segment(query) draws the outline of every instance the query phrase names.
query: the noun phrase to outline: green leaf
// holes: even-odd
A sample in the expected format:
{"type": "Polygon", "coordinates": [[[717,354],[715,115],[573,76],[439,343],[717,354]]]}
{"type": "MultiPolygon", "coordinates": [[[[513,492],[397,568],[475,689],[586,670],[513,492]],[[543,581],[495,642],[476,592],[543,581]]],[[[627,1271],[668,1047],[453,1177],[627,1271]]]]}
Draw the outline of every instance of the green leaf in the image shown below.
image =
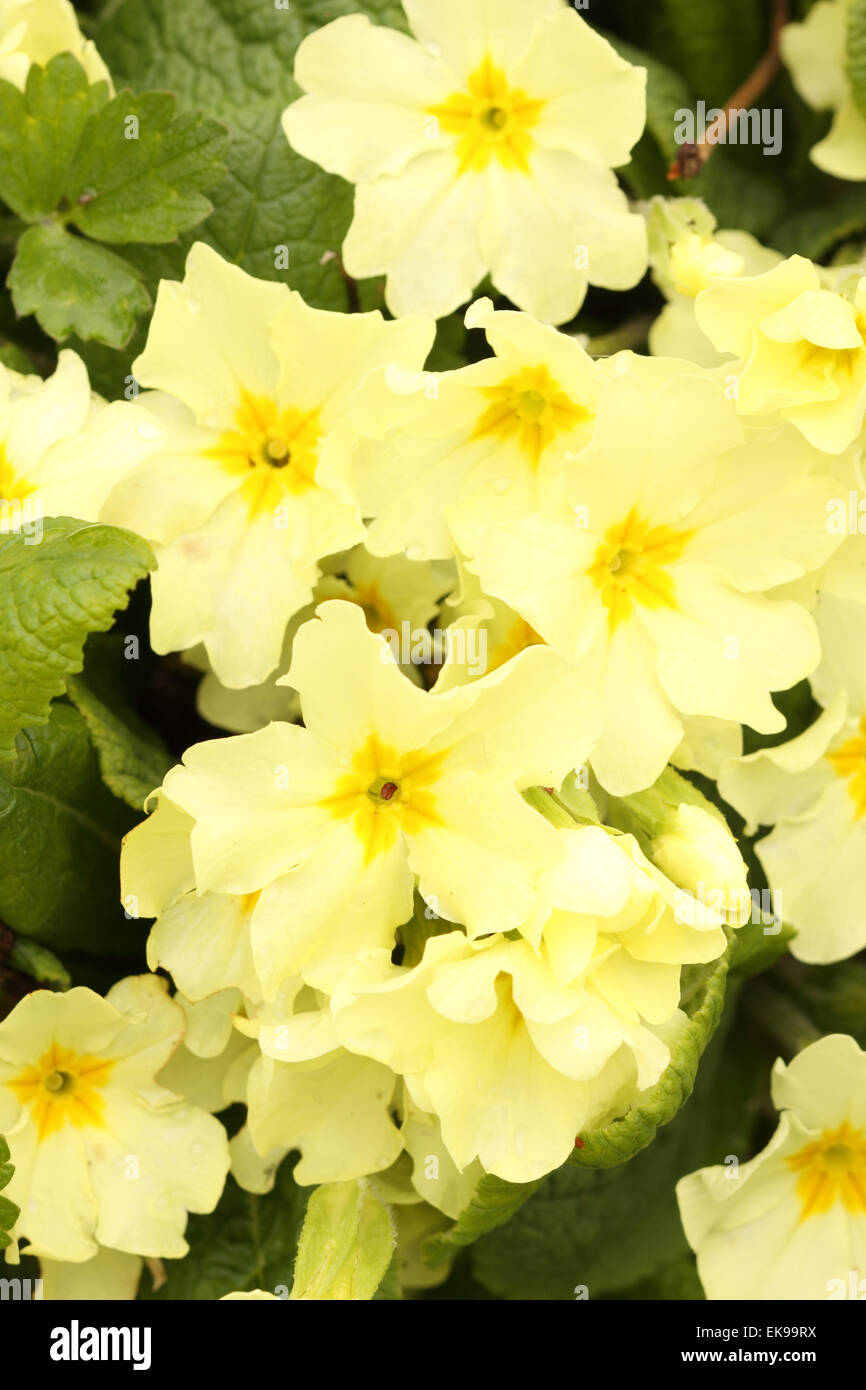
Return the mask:
{"type": "Polygon", "coordinates": [[[848,0],[847,11],[846,55],[846,73],[854,102],[861,115],[866,117],[866,0],[848,0]]]}
{"type": "Polygon", "coordinates": [[[796,930],[787,923],[772,923],[772,931],[766,932],[764,923],[757,921],[748,923],[737,930],[734,940],[731,966],[732,974],[749,978],[770,968],[779,958],[787,953],[790,941],[796,936],[796,930]]]}
{"type": "Polygon", "coordinates": [[[85,652],[85,669],[82,675],[68,677],[67,686],[69,697],[85,719],[98,757],[103,780],[113,793],[135,809],[142,810],[147,797],[160,785],[173,760],[161,739],[135,712],[129,704],[134,692],[134,663],[125,659],[123,637],[113,634],[89,638],[85,652]]]}
{"type": "Polygon", "coordinates": [[[14,755],[0,759],[0,918],[19,936],[32,937],[56,951],[72,949],[89,953],[130,954],[141,950],[141,925],[126,919],[119,902],[119,855],[121,838],[131,826],[133,815],[104,788],[85,722],[76,710],[63,703],[56,703],[46,726],[22,730],[16,737],[14,755]]]}
{"type": "MultiPolygon", "coordinates": [[[[333,257],[322,264],[323,254],[340,250],[352,216],[353,190],[348,183],[300,157],[290,148],[279,122],[284,109],[301,95],[292,75],[296,49],[307,33],[344,14],[363,12],[375,22],[406,28],[401,8],[394,0],[293,0],[289,10],[277,10],[272,4],[250,5],[247,0],[190,0],[125,0],[98,29],[97,43],[116,80],[141,90],[156,86],[171,88],[183,108],[202,106],[230,128],[231,138],[227,178],[210,194],[215,210],[199,234],[225,257],[259,278],[286,280],[316,307],[345,311],[349,306],[347,286],[333,257]],[[289,271],[276,268],[276,249],[289,247],[289,271]]],[[[168,261],[148,256],[142,265],[174,278],[181,275],[187,240],[168,261]]],[[[362,297],[366,308],[382,302],[372,285],[362,297]]]]}
{"type": "Polygon", "coordinates": [[[848,239],[862,234],[866,228],[866,189],[858,185],[847,189],[837,198],[799,212],[783,221],[774,234],[773,243],[784,255],[800,254],[815,260],[825,261],[836,247],[848,239]]]}
{"type": "Polygon", "coordinates": [[[0,81],[0,196],[24,221],[35,222],[60,210],[66,223],[72,222],[90,237],[113,242],[167,241],[201,221],[211,209],[201,192],[218,182],[225,171],[226,131],[215,120],[190,112],[176,119],[173,95],[154,91],[135,98],[125,90],[109,100],[107,83],[90,84],[80,64],[68,53],[53,57],[44,68],[32,65],[23,94],[6,81],[0,81]]]}
{"type": "MultiPolygon", "coordinates": [[[[607,38],[625,59],[647,69],[647,128],[632,154],[632,161],[619,171],[637,197],[647,197],[657,194],[702,198],[711,209],[721,228],[742,228],[759,237],[768,235],[777,220],[782,198],[777,178],[768,167],[756,172],[744,164],[744,151],[717,147],[699,175],[692,179],[667,181],[666,174],[679,149],[675,136],[678,110],[696,109],[695,96],[680,74],[652,56],[608,33],[607,38]]],[[[765,157],[764,164],[773,162],[765,157]]]]}
{"type": "Polygon", "coordinates": [[[766,0],[705,0],[698,6],[691,0],[659,0],[651,9],[657,22],[653,51],[663,52],[670,63],[706,101],[708,106],[723,106],[758,62],[766,42],[766,0]]]}
{"type": "Polygon", "coordinates": [[[54,953],[39,943],[29,938],[21,937],[15,940],[7,958],[7,964],[14,970],[28,976],[44,987],[56,991],[64,991],[70,988],[71,980],[69,973],[54,953]]]}
{"type": "Polygon", "coordinates": [[[547,1178],[526,1184],[513,1184],[488,1173],[480,1181],[471,1202],[460,1215],[454,1226],[448,1231],[430,1236],[424,1244],[425,1257],[430,1265],[437,1266],[449,1261],[458,1249],[472,1244],[488,1232],[508,1222],[547,1178]]]}
{"type": "Polygon", "coordinates": [[[211,204],[202,192],[219,182],[225,171],[224,157],[228,142],[226,128],[194,112],[175,116],[175,99],[170,93],[152,92],[136,97],[124,91],[89,120],[66,177],[64,193],[72,207],[70,218],[81,231],[95,239],[115,243],[172,241],[180,232],[194,227],[211,212],[211,204]]]}
{"type": "Polygon", "coordinates": [[[315,1190],[309,1200],[297,1252],[294,1283],[289,1298],[294,1301],[371,1301],[391,1266],[396,1248],[395,1230],[389,1211],[365,1180],[323,1184],[315,1190]]]}
{"type": "MultiPolygon", "coordinates": [[[[8,1234],[18,1217],[20,1209],[6,1197],[0,1197],[0,1250],[11,1243],[11,1239],[8,1234]]],[[[4,1138],[0,1135],[0,1189],[4,1188],[12,1178],[14,1170],[13,1165],[9,1162],[10,1154],[8,1146],[4,1138]]]]}
{"type": "Polygon", "coordinates": [[[7,283],[18,315],[34,314],[43,330],[60,342],[75,334],[84,339],[94,339],[116,349],[127,343],[139,315],[150,307],[151,300],[138,271],[122,258],[103,247],[72,235],[56,222],[28,228],[21,237],[7,283]]]}
{"type": "Polygon", "coordinates": [[[108,101],[108,86],[103,82],[91,85],[79,63],[69,54],[61,54],[51,60],[46,67],[30,66],[24,93],[5,80],[0,80],[0,196],[17,215],[30,223],[52,214],[60,205],[65,189],[68,171],[90,115],[108,101]]]}
{"type": "Polygon", "coordinates": [[[732,1152],[744,1160],[750,1151],[755,1114],[753,1101],[765,1085],[768,1063],[731,1014],[728,1029],[718,1035],[706,1057],[694,1096],[673,1123],[660,1130],[652,1146],[618,1167],[594,1170],[566,1165],[551,1176],[508,1224],[481,1238],[473,1253],[474,1275],[495,1294],[510,1299],[593,1299],[627,1293],[642,1281],[662,1278],[675,1262],[688,1260],[688,1248],[680,1223],[674,1187],[681,1176],[706,1164],[721,1163],[732,1152]]]}
{"type": "Polygon", "coordinates": [[[16,730],[46,722],[51,700],[64,692],[67,677],[81,669],[84,643],[88,633],[109,628],[116,610],[125,605],[127,593],[156,563],[148,543],[128,531],[67,518],[46,518],[40,542],[31,545],[33,538],[19,533],[0,537],[0,752],[11,748],[16,730]]]}
{"type": "Polygon", "coordinates": [[[220,1203],[211,1215],[191,1215],[185,1235],[191,1250],[183,1260],[165,1260],[167,1280],[157,1291],[148,1290],[148,1279],[143,1280],[139,1298],[161,1300],[215,1300],[230,1292],[260,1289],[287,1298],[292,1284],[296,1254],[310,1189],[295,1185],[292,1175],[294,1162],[286,1159],[278,1170],[273,1191],[261,1197],[244,1191],[229,1177],[220,1203]]]}
{"type": "Polygon", "coordinates": [[[617,1166],[629,1160],[653,1142],[659,1129],[669,1124],[691,1094],[702,1055],[718,1025],[724,1005],[726,984],[733,948],[731,944],[719,960],[707,966],[684,967],[681,994],[681,1006],[688,1015],[689,1021],[672,1053],[669,1064],[645,1101],[622,1117],[601,1128],[580,1136],[581,1144],[575,1149],[570,1161],[578,1167],[605,1168],[617,1166]]]}
{"type": "MultiPolygon", "coordinates": [[[[626,1115],[597,1130],[579,1136],[581,1147],[576,1147],[569,1163],[580,1167],[607,1168],[623,1164],[653,1142],[658,1130],[669,1123],[691,1094],[701,1056],[721,1018],[732,946],[723,957],[709,966],[684,968],[681,1005],[690,1019],[671,1055],[670,1063],[643,1103],[631,1109],[626,1115]]],[[[425,1254],[431,1264],[440,1264],[454,1253],[455,1248],[473,1243],[482,1235],[505,1224],[544,1183],[554,1181],[555,1175],[530,1184],[513,1184],[489,1175],[483,1177],[473,1198],[452,1229],[425,1242],[425,1254]]]]}

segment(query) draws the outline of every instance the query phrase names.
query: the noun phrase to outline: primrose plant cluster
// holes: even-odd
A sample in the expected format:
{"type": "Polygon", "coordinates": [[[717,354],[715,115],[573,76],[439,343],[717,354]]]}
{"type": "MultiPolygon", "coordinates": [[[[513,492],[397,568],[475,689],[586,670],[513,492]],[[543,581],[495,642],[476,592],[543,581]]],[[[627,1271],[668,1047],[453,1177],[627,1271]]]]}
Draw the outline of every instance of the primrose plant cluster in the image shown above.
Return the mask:
{"type": "MultiPolygon", "coordinates": [[[[278,136],[282,158],[353,186],[352,219],[316,273],[335,275],[351,311],[323,306],[290,264],[267,279],[242,268],[201,218],[220,135],[124,91],[65,0],[0,0],[0,108],[35,130],[61,77],[70,107],[66,166],[38,196],[11,164],[0,194],[25,229],[8,280],[15,308],[64,345],[42,371],[21,351],[0,357],[0,688],[0,779],[22,801],[79,735],[114,799],[129,802],[117,896],[129,974],[67,976],[63,956],[88,942],[29,929],[11,887],[0,896],[16,969],[31,981],[0,1023],[0,1129],[10,1150],[0,1213],[7,1263],[36,1256],[42,1297],[134,1297],[143,1266],[185,1259],[189,1213],[218,1216],[234,1187],[274,1202],[288,1180],[306,1215],[297,1255],[269,1289],[238,1288],[235,1297],[372,1298],[395,1266],[407,1291],[440,1282],[495,1179],[519,1204],[553,1170],[595,1166],[603,1139],[662,1109],[666,1076],[694,1073],[720,1010],[726,973],[740,968],[829,969],[866,949],[866,476],[866,284],[857,249],[830,267],[723,229],[697,197],[628,198],[616,175],[645,136],[648,72],[599,33],[587,8],[551,0],[404,0],[401,28],[352,12],[310,28],[297,49],[278,136]],[[160,763],[151,729],[121,714],[94,670],[140,654],[103,636],[129,589],[149,574],[149,663],[197,687],[193,734],[160,763]],[[604,352],[570,324],[597,291],[627,292],[649,273],[664,299],[648,337],[604,352]],[[147,279],[132,256],[147,198],[154,244],[188,235],[180,272],[147,279]],[[110,400],[92,389],[99,354],[119,349],[141,315],[139,343],[110,400]],[[135,194],[103,186],[86,150],[100,139],[101,157],[138,160],[135,194]],[[148,121],[159,121],[177,180],[147,150],[148,121]],[[797,690],[813,713],[792,727],[785,693],[797,690]],[[328,1264],[337,1233],[356,1251],[346,1268],[328,1264]],[[86,302],[91,259],[111,306],[86,302]],[[32,271],[36,255],[53,289],[43,304],[32,271]],[[63,284],[79,318],[56,325],[63,284]]],[[[866,1275],[866,1058],[851,1028],[826,1026],[772,1070],[778,1127],[766,1147],[745,1161],[699,1167],[677,1184],[681,1224],[707,1298],[827,1298],[866,1275]]],[[[782,55],[803,101],[835,110],[813,162],[839,179],[866,179],[866,126],[844,83],[844,0],[823,0],[782,31],[782,55]]],[[[701,151],[702,129],[679,114],[671,139],[701,151]]],[[[753,126],[779,154],[781,128],[753,126]]]]}

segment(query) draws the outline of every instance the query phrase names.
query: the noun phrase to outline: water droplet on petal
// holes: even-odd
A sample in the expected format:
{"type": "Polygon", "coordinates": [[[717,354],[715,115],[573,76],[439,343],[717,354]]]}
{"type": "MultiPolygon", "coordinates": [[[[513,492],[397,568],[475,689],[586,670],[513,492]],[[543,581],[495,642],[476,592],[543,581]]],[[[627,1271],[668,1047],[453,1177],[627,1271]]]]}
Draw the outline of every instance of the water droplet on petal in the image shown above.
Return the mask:
{"type": "Polygon", "coordinates": [[[441,56],[442,51],[440,45],[432,41],[429,41],[423,45],[424,49],[429,55],[437,58],[441,56]]]}
{"type": "Polygon", "coordinates": [[[423,546],[417,542],[411,542],[405,546],[405,553],[408,559],[415,561],[420,560],[423,555],[423,546]]]}
{"type": "Polygon", "coordinates": [[[190,315],[197,316],[201,311],[201,305],[199,301],[189,297],[186,301],[186,306],[187,310],[190,315]]]}
{"type": "Polygon", "coordinates": [[[490,1012],[490,1005],[488,1000],[483,997],[478,997],[472,1003],[469,1010],[470,1016],[474,1019],[482,1019],[488,1016],[490,1012]]]}
{"type": "Polygon", "coordinates": [[[503,476],[494,480],[492,484],[493,491],[499,494],[505,494],[512,486],[514,479],[508,476],[503,476]]]}

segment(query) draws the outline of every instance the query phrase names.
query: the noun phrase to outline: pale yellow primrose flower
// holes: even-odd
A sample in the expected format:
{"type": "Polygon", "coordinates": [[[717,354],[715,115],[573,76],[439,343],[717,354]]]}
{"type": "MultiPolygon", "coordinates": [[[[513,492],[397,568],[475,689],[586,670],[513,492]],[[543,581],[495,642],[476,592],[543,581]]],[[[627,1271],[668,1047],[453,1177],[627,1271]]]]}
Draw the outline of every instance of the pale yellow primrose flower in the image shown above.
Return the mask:
{"type": "MultiPolygon", "coordinates": [[[[771,598],[763,592],[821,566],[841,542],[825,529],[826,502],[839,486],[827,478],[810,476],[817,456],[791,428],[754,431],[744,443],[736,414],[717,383],[700,373],[679,375],[680,365],[655,359],[651,374],[618,374],[604,389],[592,442],[571,462],[565,504],[488,526],[467,565],[478,574],[483,590],[504,600],[547,642],[579,667],[583,680],[601,693],[605,727],[590,757],[603,787],[618,796],[652,785],[683,738],[683,715],[738,721],[766,733],[785,728],[769,692],[790,687],[816,667],[820,654],[814,622],[798,603],[771,598]]],[[[471,522],[484,524],[480,503],[471,522]]]]}
{"type": "Polygon", "coordinates": [[[785,919],[798,930],[789,948],[796,957],[810,963],[825,963],[851,957],[866,946],[863,900],[866,887],[866,605],[822,596],[815,613],[823,650],[822,664],[811,679],[815,696],[824,707],[818,720],[794,740],[723,765],[719,779],[720,794],[747,819],[747,830],[753,833],[758,825],[774,825],[772,832],[757,842],[756,851],[772,888],[780,891],[785,919]]]}
{"type": "Polygon", "coordinates": [[[150,455],[115,492],[105,518],[139,532],[158,546],[159,567],[152,580],[151,642],[157,651],[186,650],[203,642],[217,677],[227,686],[240,687],[262,682],[277,667],[289,618],[311,600],[321,558],[361,541],[365,530],[346,474],[357,437],[346,410],[350,395],[368,371],[392,360],[420,369],[433,340],[433,321],[415,317],[391,324],[378,313],[348,315],[314,310],[284,285],[254,279],[199,242],[189,251],[184,282],[161,281],[146,347],[132,368],[141,384],[157,390],[142,398],[161,426],[150,455]]]}
{"type": "Polygon", "coordinates": [[[0,77],[23,91],[31,64],[45,66],[53,56],[69,51],[80,63],[91,83],[103,80],[111,84],[110,75],[93,42],[85,40],[79,28],[75,11],[69,0],[3,0],[0,10],[0,77]]]}
{"type": "MultiPolygon", "coordinates": [[[[495,934],[473,944],[459,930],[429,941],[420,967],[392,967],[390,950],[361,952],[356,961],[319,974],[332,996],[317,994],[296,978],[286,981],[273,1002],[256,1008],[249,1020],[235,1019],[240,1030],[256,1036],[263,1055],[249,1074],[249,1138],[262,1157],[300,1148],[299,1182],[338,1181],[389,1168],[404,1145],[414,1160],[413,1184],[418,1193],[453,1217],[462,1209],[484,1168],[516,1181],[528,1180],[562,1163],[579,1129],[626,1108],[639,1089],[653,1084],[668,1060],[669,1029],[679,1027],[680,965],[714,960],[726,949],[720,912],[695,899],[688,914],[680,911],[684,894],[647,862],[632,836],[612,834],[595,825],[555,831],[560,849],[556,865],[540,878],[537,907],[520,928],[522,942],[495,934]],[[439,1008],[428,985],[445,972],[454,982],[457,1013],[439,1008]],[[517,1013],[499,990],[500,978],[514,976],[517,1013]],[[526,1123],[537,1136],[528,1149],[515,1133],[526,1123]],[[461,1081],[455,1070],[458,1056],[472,1084],[461,1081]],[[407,1092],[396,1088],[397,1073],[406,1073],[407,1092]],[[396,1130],[390,1112],[398,1108],[404,1124],[396,1130]]],[[[246,1152],[238,1166],[239,1180],[250,1182],[246,1152]]]]}
{"type": "Polygon", "coordinates": [[[391,1114],[397,1076],[378,1061],[346,1050],[340,1045],[326,997],[304,985],[298,976],[285,981],[273,1002],[253,1009],[249,1019],[236,1018],[237,1029],[256,1039],[261,1050],[248,1073],[245,1098],[248,1106],[247,1142],[233,1147],[233,1172],[241,1185],[264,1191],[273,1184],[273,1170],[286,1153],[295,1148],[302,1154],[292,1176],[302,1185],[354,1179],[390,1168],[403,1151],[403,1140],[391,1114]],[[249,1148],[267,1172],[261,1180],[249,1148]]]}
{"type": "Polygon", "coordinates": [[[153,425],[148,412],[135,405],[124,403],[107,404],[91,391],[86,367],[76,353],[62,349],[54,375],[45,380],[36,375],[23,375],[0,366],[0,533],[11,531],[39,517],[65,515],[89,521],[97,521],[112,489],[152,447],[153,425]]]}
{"type": "Polygon", "coordinates": [[[809,105],[818,110],[832,109],[834,113],[830,132],[810,150],[810,158],[818,167],[839,178],[853,180],[866,180],[866,122],[856,106],[846,74],[846,30],[848,10],[847,0],[817,0],[803,21],[787,24],[781,31],[780,50],[797,91],[809,105]]]}
{"type": "MultiPolygon", "coordinates": [[[[439,696],[422,691],[400,673],[387,643],[369,631],[357,605],[331,600],[296,635],[288,681],[300,694],[305,726],[274,724],[253,734],[196,745],[167,777],[163,789],[170,829],[187,815],[196,892],[256,896],[249,925],[256,976],[270,999],[286,978],[367,946],[392,946],[394,929],[412,916],[414,882],[441,915],[464,922],[472,935],[517,926],[532,909],[538,873],[559,852],[555,832],[520,796],[522,787],[559,784],[584,755],[596,731],[597,710],[573,671],[550,649],[534,648],[477,683],[439,696]]],[[[124,895],[136,898],[140,915],[174,901],[185,888],[181,858],[168,865],[152,852],[160,827],[147,822],[128,835],[124,852],[124,895]]],[[[184,978],[183,992],[196,997],[192,978],[184,978]]],[[[231,955],[235,936],[219,951],[231,955]]]]}
{"type": "Polygon", "coordinates": [[[772,1075],[773,1102],[782,1112],[774,1137],[756,1157],[734,1169],[729,1165],[704,1168],[681,1179],[676,1189],[685,1235],[697,1255],[698,1271],[708,1299],[782,1300],[822,1300],[861,1297],[866,1269],[866,1056],[850,1036],[834,1033],[805,1048],[787,1065],[777,1060],[772,1075]]]}
{"type": "MultiPolygon", "coordinates": [[[[351,405],[365,439],[353,460],[352,479],[364,515],[370,519],[366,545],[373,554],[386,555],[405,550],[411,559],[451,557],[456,552],[447,510],[460,502],[482,506],[485,517],[511,520],[538,506],[540,498],[558,494],[563,487],[568,453],[581,449],[590,439],[605,373],[575,340],[516,311],[494,311],[491,300],[481,298],[466,313],[467,326],[483,329],[495,355],[464,368],[439,374],[400,372],[392,368],[370,374],[351,405]]],[[[469,537],[458,532],[460,545],[469,545],[469,537]]]]}
{"type": "Polygon", "coordinates": [[[343,598],[361,607],[371,632],[396,634],[403,672],[421,684],[420,668],[411,661],[411,641],[406,654],[402,639],[406,623],[410,634],[422,633],[438,612],[440,601],[453,585],[451,566],[413,562],[401,554],[382,558],[370,554],[361,544],[343,556],[325,562],[332,572],[323,574],[315,588],[312,601],[288,622],[280,662],[265,684],[234,691],[219,682],[202,653],[192,653],[186,658],[206,671],[195,698],[199,712],[209,723],[236,733],[254,732],[273,720],[294,721],[300,712],[297,693],[279,682],[290,666],[293,639],[300,626],[313,616],[315,606],[326,599],[343,598]]]}
{"type": "Polygon", "coordinates": [[[794,424],[814,447],[829,453],[840,454],[860,433],[866,408],[866,277],[854,276],[846,294],[824,288],[817,268],[803,256],[793,256],[764,274],[715,282],[697,297],[695,310],[699,326],[717,348],[742,359],[735,397],[738,411],[745,415],[777,413],[794,424]]]}
{"type": "Polygon", "coordinates": [[[444,1144],[459,1169],[478,1159],[485,1170],[512,1182],[532,1181],[562,1164],[572,1150],[577,1132],[617,1112],[624,1091],[635,1093],[655,1083],[669,1060],[669,1048],[654,1026],[644,1024],[632,1003],[622,1013],[595,985],[593,976],[562,986],[543,952],[539,957],[527,941],[507,939],[498,934],[472,943],[459,931],[429,939],[420,966],[407,970],[392,965],[387,951],[369,953],[346,975],[331,1000],[337,1032],[347,1046],[383,1061],[404,1075],[410,1095],[421,1110],[438,1115],[444,1144]]]}
{"type": "Polygon", "coordinates": [[[301,154],[356,184],[355,216],[342,250],[346,269],[354,277],[387,274],[386,301],[395,316],[418,311],[444,316],[463,304],[486,273],[512,302],[550,324],[569,321],[579,310],[589,283],[612,289],[630,289],[644,274],[647,256],[644,220],[630,211],[612,169],[627,162],[645,122],[645,69],[631,66],[563,0],[403,0],[414,39],[357,15],[341,18],[306,37],[297,52],[294,75],[306,95],[287,109],[282,122],[289,142],[301,154]]]}
{"type": "Polygon", "coordinates": [[[698,325],[695,316],[695,297],[716,278],[758,274],[771,268],[784,258],[778,253],[765,248],[750,234],[736,230],[717,230],[715,217],[701,200],[688,198],[670,199],[654,197],[646,207],[650,261],[654,281],[669,302],[652,324],[648,341],[653,355],[683,358],[706,367],[716,366],[729,355],[716,350],[698,325]]]}
{"type": "Polygon", "coordinates": [[[12,1235],[29,1241],[28,1252],[59,1261],[87,1261],[103,1246],[141,1256],[183,1257],[188,1248],[183,1236],[188,1211],[210,1212],[219,1199],[228,1165],[226,1133],[216,1120],[187,1104],[154,1080],[179,1043],[184,1031],[183,1013],[167,996],[165,982],[151,975],[120,980],[105,999],[81,986],[59,995],[39,990],[25,997],[0,1026],[0,1128],[8,1140],[14,1172],[6,1192],[22,1208],[12,1235]]]}

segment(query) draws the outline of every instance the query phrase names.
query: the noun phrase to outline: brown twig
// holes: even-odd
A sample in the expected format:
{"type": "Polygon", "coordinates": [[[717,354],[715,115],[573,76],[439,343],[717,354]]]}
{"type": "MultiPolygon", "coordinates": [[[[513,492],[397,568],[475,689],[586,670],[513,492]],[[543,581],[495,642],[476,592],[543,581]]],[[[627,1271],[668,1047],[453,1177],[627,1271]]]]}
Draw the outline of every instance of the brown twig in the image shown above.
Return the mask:
{"type": "Polygon", "coordinates": [[[669,181],[694,178],[699,174],[717,144],[725,142],[730,112],[749,108],[772,81],[780,67],[780,34],[789,17],[789,0],[774,0],[768,48],[754,69],[726,103],[722,117],[712,123],[718,133],[714,142],[710,143],[705,138],[698,143],[688,142],[682,145],[666,176],[669,181]]]}

